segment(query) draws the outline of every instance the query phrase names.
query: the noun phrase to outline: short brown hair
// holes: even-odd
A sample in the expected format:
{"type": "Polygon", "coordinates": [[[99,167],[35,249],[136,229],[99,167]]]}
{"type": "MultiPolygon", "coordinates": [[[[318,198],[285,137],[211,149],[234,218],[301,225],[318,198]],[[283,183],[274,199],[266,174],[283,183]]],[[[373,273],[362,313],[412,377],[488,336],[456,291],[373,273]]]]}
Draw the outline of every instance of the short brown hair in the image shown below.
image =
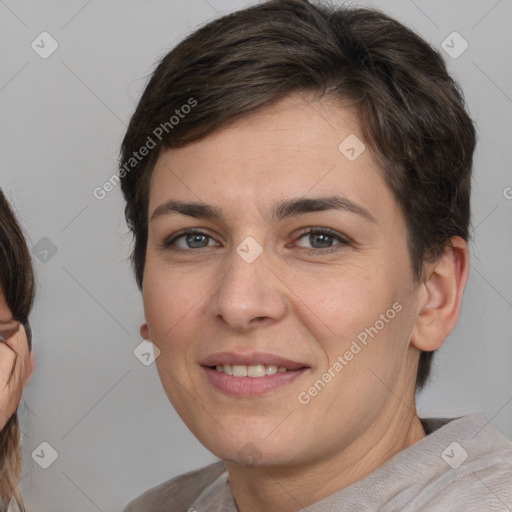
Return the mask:
{"type": "MultiPolygon", "coordinates": [[[[475,143],[475,131],[458,84],[450,77],[440,54],[418,35],[387,15],[372,9],[315,5],[306,0],[272,0],[216,19],[191,34],[162,59],[151,77],[128,127],[121,149],[121,186],[126,201],[125,216],[135,238],[132,260],[138,285],[141,289],[147,241],[149,189],[151,174],[161,149],[179,147],[201,139],[229,123],[262,109],[295,92],[306,92],[357,108],[365,142],[381,165],[387,182],[403,212],[408,228],[408,245],[415,279],[421,279],[424,261],[437,259],[453,235],[469,239],[471,167],[475,143]],[[133,158],[140,148],[150,146],[154,146],[145,158],[133,158]],[[197,107],[180,110],[191,102],[197,107]]],[[[421,390],[428,379],[433,352],[421,352],[415,389],[421,390]]]]}

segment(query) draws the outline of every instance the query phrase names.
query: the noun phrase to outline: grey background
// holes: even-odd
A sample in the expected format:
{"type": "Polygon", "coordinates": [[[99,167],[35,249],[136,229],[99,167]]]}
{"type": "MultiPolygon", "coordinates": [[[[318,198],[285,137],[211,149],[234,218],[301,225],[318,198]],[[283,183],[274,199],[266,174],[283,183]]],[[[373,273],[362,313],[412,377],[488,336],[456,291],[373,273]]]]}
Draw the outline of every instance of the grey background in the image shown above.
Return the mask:
{"type": "MultiPolygon", "coordinates": [[[[168,402],[153,365],[145,367],[132,353],[141,341],[137,330],[143,319],[141,300],[127,261],[131,241],[123,217],[123,203],[118,186],[100,202],[92,193],[116,172],[117,151],[127,123],[156,60],[199,24],[252,2],[236,0],[188,0],[139,2],[78,0],[64,2],[48,1],[0,0],[0,185],[14,203],[32,245],[45,249],[45,236],[58,248],[55,255],[34,254],[38,279],[38,295],[32,320],[37,368],[21,403],[25,463],[22,487],[29,512],[117,512],[131,499],[155,484],[216,459],[191,436],[168,402]],[[48,31],[60,46],[48,59],[42,59],[31,47],[31,43],[42,31],[48,31]],[[58,451],[58,457],[48,469],[42,469],[30,455],[44,441],[58,451]]],[[[470,46],[457,60],[443,53],[453,74],[460,81],[479,131],[474,180],[472,267],[459,324],[437,356],[434,380],[418,399],[421,416],[456,416],[482,410],[497,428],[512,439],[512,275],[511,198],[511,190],[512,72],[510,64],[512,1],[383,0],[370,3],[411,26],[437,47],[454,31],[460,33],[470,46]]]]}

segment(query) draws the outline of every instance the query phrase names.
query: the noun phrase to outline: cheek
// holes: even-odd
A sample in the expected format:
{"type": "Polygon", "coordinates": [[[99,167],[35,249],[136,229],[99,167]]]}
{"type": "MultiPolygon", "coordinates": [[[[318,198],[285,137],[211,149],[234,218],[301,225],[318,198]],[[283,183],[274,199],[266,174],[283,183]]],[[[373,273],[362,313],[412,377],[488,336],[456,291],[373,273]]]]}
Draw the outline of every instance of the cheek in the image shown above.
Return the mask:
{"type": "Polygon", "coordinates": [[[377,320],[379,314],[385,312],[392,304],[393,291],[388,283],[376,272],[370,273],[365,269],[342,268],[334,270],[327,275],[319,276],[315,279],[305,275],[297,276],[296,283],[303,283],[295,285],[293,289],[299,299],[296,304],[304,303],[300,318],[310,318],[313,323],[323,326],[323,331],[331,337],[339,339],[344,339],[353,335],[360,329],[377,320]]]}
{"type": "Polygon", "coordinates": [[[182,272],[170,269],[164,265],[153,265],[149,263],[145,272],[143,294],[145,317],[149,327],[152,341],[161,346],[159,350],[165,350],[172,341],[173,347],[177,345],[183,337],[183,333],[190,330],[193,325],[197,325],[197,315],[204,303],[206,287],[202,286],[200,277],[196,275],[188,276],[182,272]]]}
{"type": "Polygon", "coordinates": [[[327,371],[339,357],[346,356],[351,371],[342,373],[368,373],[369,367],[378,366],[383,367],[386,361],[390,361],[390,367],[396,362],[400,366],[402,357],[408,338],[410,327],[410,319],[396,284],[390,280],[386,271],[374,268],[371,274],[360,269],[351,269],[330,278],[314,279],[307,278],[297,290],[297,294],[304,298],[296,315],[314,337],[325,356],[320,370],[327,371]]]}

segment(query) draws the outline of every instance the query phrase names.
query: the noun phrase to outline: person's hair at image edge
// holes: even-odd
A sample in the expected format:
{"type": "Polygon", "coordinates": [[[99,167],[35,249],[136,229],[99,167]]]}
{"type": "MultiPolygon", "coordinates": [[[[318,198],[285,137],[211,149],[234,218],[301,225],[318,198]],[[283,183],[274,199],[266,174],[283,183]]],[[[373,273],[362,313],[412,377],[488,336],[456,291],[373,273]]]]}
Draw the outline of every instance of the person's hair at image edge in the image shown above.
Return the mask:
{"type": "MultiPolygon", "coordinates": [[[[152,75],[130,122],[121,147],[119,177],[126,202],[125,217],[135,239],[132,260],[138,286],[142,289],[148,230],[149,185],[152,171],[162,148],[176,148],[201,139],[232,122],[265,108],[293,93],[307,94],[316,99],[325,98],[356,109],[366,144],[379,164],[407,223],[409,252],[415,280],[423,279],[424,262],[436,260],[454,236],[469,240],[471,172],[476,133],[459,86],[449,75],[444,60],[425,40],[395,20],[373,9],[313,4],[305,0],[272,0],[233,13],[210,22],[187,37],[162,59],[152,75]],[[132,156],[151,139],[157,144],[140,162],[132,156]],[[177,118],[175,111],[185,105],[194,105],[177,118]],[[153,133],[161,124],[167,123],[164,130],[153,133]],[[180,121],[169,124],[172,115],[180,121]]],[[[424,387],[430,374],[433,352],[422,351],[416,381],[417,392],[424,387]]]]}
{"type": "MultiPolygon", "coordinates": [[[[34,274],[29,250],[26,243],[22,229],[17,221],[13,211],[0,188],[0,291],[3,295],[14,319],[24,324],[30,340],[28,318],[34,301],[34,274]]],[[[21,511],[25,510],[18,486],[22,473],[21,437],[17,414],[15,412],[0,433],[0,511],[6,510],[12,498],[16,500],[21,511]]]]}

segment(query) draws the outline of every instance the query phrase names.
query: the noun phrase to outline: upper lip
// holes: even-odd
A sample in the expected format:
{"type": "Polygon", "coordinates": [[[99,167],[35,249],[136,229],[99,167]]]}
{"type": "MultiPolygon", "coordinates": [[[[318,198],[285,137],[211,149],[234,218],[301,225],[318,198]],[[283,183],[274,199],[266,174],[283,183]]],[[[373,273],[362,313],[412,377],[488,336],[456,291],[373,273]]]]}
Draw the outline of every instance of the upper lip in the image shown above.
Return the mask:
{"type": "Polygon", "coordinates": [[[219,365],[243,365],[248,366],[261,364],[264,365],[273,365],[286,368],[290,370],[296,370],[302,368],[308,367],[306,364],[298,362],[270,353],[246,353],[244,354],[232,352],[220,352],[208,356],[201,361],[200,365],[209,367],[219,365]]]}

